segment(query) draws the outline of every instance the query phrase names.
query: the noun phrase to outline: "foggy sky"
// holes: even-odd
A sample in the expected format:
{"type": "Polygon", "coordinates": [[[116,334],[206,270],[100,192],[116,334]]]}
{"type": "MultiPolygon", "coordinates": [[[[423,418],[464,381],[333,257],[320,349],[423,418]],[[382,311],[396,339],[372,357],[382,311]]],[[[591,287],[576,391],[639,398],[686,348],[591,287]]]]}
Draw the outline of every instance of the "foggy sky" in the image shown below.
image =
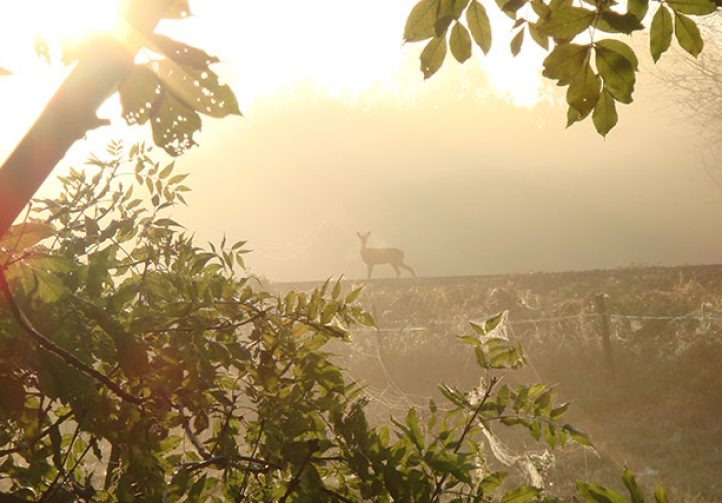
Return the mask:
{"type": "MultiPolygon", "coordinates": [[[[564,108],[547,102],[526,111],[494,100],[476,100],[459,92],[440,96],[430,90],[409,101],[348,104],[301,88],[286,96],[257,103],[242,120],[217,124],[204,138],[203,146],[182,163],[192,174],[191,206],[181,217],[203,237],[219,239],[225,230],[230,239],[249,239],[251,270],[276,281],[320,279],[335,275],[363,277],[366,269],[360,258],[357,230],[371,230],[370,246],[392,246],[404,249],[408,263],[422,276],[437,276],[603,268],[643,264],[654,265],[713,263],[721,261],[722,190],[707,176],[691,132],[671,111],[658,105],[658,92],[648,86],[639,90],[635,104],[620,109],[620,123],[605,140],[597,136],[589,122],[564,129],[564,108]]],[[[378,266],[375,275],[393,275],[390,266],[378,266]]]]}
{"type": "MultiPolygon", "coordinates": [[[[722,190],[707,176],[694,132],[667,103],[667,98],[648,75],[648,58],[644,59],[633,105],[618,107],[621,122],[604,140],[596,134],[589,119],[566,130],[562,91],[548,86],[540,103],[530,108],[520,108],[501,98],[476,59],[462,66],[449,59],[437,76],[423,83],[417,61],[420,46],[398,48],[404,17],[395,12],[375,45],[342,46],[358,37],[326,22],[332,34],[318,33],[313,50],[326,51],[310,68],[332,79],[361,68],[357,75],[369,78],[353,92],[332,92],[317,83],[302,62],[292,65],[279,59],[290,49],[295,60],[303,57],[303,27],[290,22],[283,33],[300,47],[276,40],[269,53],[248,31],[258,24],[256,16],[213,20],[213,30],[179,28],[179,33],[194,34],[189,41],[218,54],[224,62],[217,70],[235,89],[245,117],[204,121],[203,132],[196,138],[200,146],[178,160],[177,172],[190,172],[189,208],[176,209],[174,216],[201,240],[246,239],[253,252],[246,259],[252,271],[273,280],[313,280],[342,275],[353,278],[366,276],[355,231],[372,231],[369,246],[399,246],[420,277],[603,268],[623,266],[716,263],[722,262],[722,190]],[[391,54],[378,68],[374,61],[391,54]],[[302,72],[294,76],[284,70],[302,72]]],[[[119,129],[93,132],[68,155],[69,160],[84,158],[90,146],[118,136],[119,129]]],[[[375,275],[392,276],[390,266],[378,266],[375,275]]],[[[510,73],[511,85],[527,77],[510,73]]],[[[320,6],[344,8],[332,2],[320,6]]]]}

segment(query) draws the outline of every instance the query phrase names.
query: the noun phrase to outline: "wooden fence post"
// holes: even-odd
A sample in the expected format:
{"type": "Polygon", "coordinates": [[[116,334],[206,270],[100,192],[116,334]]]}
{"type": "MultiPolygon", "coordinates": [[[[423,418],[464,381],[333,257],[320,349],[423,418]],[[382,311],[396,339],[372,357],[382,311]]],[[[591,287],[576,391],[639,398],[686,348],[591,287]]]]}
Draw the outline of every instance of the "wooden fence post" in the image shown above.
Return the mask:
{"type": "Polygon", "coordinates": [[[595,307],[600,319],[600,333],[602,341],[602,347],[604,355],[606,368],[611,372],[614,372],[614,363],[613,354],[610,336],[609,318],[606,311],[605,298],[605,294],[597,294],[595,297],[595,307]]]}

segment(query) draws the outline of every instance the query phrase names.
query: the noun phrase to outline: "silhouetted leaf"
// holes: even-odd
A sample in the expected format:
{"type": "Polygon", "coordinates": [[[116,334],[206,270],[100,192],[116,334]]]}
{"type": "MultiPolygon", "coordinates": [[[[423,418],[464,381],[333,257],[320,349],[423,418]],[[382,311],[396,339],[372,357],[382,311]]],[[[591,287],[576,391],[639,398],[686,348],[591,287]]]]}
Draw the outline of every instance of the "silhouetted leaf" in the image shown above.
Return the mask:
{"type": "Polygon", "coordinates": [[[690,54],[696,57],[702,51],[704,44],[699,29],[694,21],[690,18],[678,12],[675,12],[675,35],[680,46],[690,54]]]}
{"type": "Polygon", "coordinates": [[[684,14],[695,15],[704,15],[709,14],[715,11],[716,7],[714,3],[708,0],[667,0],[666,3],[673,11],[684,14]]]}
{"type": "Polygon", "coordinates": [[[640,22],[644,19],[648,11],[649,5],[649,0],[628,0],[628,12],[636,17],[640,22]]]}
{"type": "Polygon", "coordinates": [[[630,34],[634,31],[640,30],[644,28],[639,18],[633,13],[622,14],[612,11],[604,11],[601,15],[597,23],[597,28],[603,31],[611,33],[619,33],[630,34]]]}
{"type": "Polygon", "coordinates": [[[584,8],[571,6],[564,3],[550,10],[548,17],[539,20],[537,25],[541,34],[561,40],[570,40],[575,36],[588,28],[594,20],[595,16],[595,12],[584,8]]]}
{"type": "Polygon", "coordinates": [[[451,52],[455,59],[461,63],[462,63],[471,57],[472,49],[471,42],[471,38],[468,31],[462,24],[457,22],[452,30],[450,34],[449,43],[451,52]]]}
{"type": "Polygon", "coordinates": [[[446,55],[446,51],[447,47],[445,38],[441,37],[435,37],[426,45],[420,56],[420,67],[425,79],[427,79],[437,72],[442,65],[446,55]]]}
{"type": "Polygon", "coordinates": [[[631,103],[636,78],[635,75],[635,62],[629,60],[625,51],[616,46],[598,43],[595,47],[597,69],[604,80],[604,86],[614,97],[618,101],[625,103],[631,103]]]}
{"type": "Polygon", "coordinates": [[[598,133],[604,136],[616,125],[618,118],[615,101],[613,97],[607,89],[603,89],[595,108],[592,116],[593,122],[598,133]]]}
{"type": "Polygon", "coordinates": [[[476,0],[472,0],[466,13],[466,18],[469,29],[473,38],[476,43],[482,50],[486,54],[490,50],[492,42],[492,35],[490,22],[485,9],[481,3],[476,0]]]}
{"type": "Polygon", "coordinates": [[[127,123],[131,125],[138,124],[143,124],[150,118],[151,108],[159,96],[160,88],[160,82],[158,76],[149,68],[145,65],[135,65],[121,85],[119,89],[119,93],[122,110],[122,114],[127,123]]]}
{"type": "Polygon", "coordinates": [[[650,29],[650,51],[654,61],[658,61],[661,55],[668,50],[670,46],[673,32],[672,17],[668,10],[664,5],[660,5],[653,18],[650,29]]]}
{"type": "Polygon", "coordinates": [[[558,44],[545,59],[543,63],[544,66],[543,75],[551,79],[557,80],[560,85],[568,84],[586,65],[591,47],[587,45],[567,44],[558,44]]]}
{"type": "Polygon", "coordinates": [[[408,42],[419,41],[434,37],[437,10],[439,6],[439,0],[420,0],[411,11],[406,21],[404,32],[404,40],[408,42]]]}
{"type": "Polygon", "coordinates": [[[518,55],[522,47],[524,36],[524,30],[522,27],[515,35],[512,39],[510,43],[510,49],[513,56],[518,55]]]}

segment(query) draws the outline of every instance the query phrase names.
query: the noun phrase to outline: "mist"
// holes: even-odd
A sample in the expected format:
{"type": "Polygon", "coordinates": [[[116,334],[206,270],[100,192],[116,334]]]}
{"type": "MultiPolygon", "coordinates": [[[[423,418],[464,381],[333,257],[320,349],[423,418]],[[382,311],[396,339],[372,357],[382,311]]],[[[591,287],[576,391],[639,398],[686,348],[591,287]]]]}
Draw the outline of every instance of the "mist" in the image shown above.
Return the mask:
{"type": "MultiPolygon", "coordinates": [[[[182,165],[191,173],[190,210],[181,213],[183,220],[203,238],[217,240],[223,236],[248,240],[250,270],[276,281],[313,280],[340,275],[359,277],[366,275],[356,231],[372,231],[369,246],[400,247],[420,277],[590,269],[637,265],[671,265],[720,262],[722,251],[720,190],[707,174],[692,133],[670,109],[659,107],[659,90],[649,78],[639,88],[634,105],[620,109],[620,124],[603,140],[588,122],[564,129],[565,112],[551,88],[543,101],[530,108],[518,108],[507,101],[478,95],[489,86],[479,69],[451,69],[426,87],[412,87],[409,95],[380,96],[371,92],[351,99],[329,97],[309,84],[301,84],[271,98],[256,100],[241,119],[214,124],[202,139],[204,148],[187,156],[182,165]]],[[[379,266],[374,275],[394,276],[391,267],[379,266]]]]}

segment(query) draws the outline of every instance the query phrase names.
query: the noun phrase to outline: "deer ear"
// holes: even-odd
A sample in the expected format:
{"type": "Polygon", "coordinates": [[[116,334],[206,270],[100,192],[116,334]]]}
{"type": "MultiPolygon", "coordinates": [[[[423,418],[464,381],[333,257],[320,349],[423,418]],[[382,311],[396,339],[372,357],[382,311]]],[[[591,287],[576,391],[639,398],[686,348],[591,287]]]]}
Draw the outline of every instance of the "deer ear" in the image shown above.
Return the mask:
{"type": "Polygon", "coordinates": [[[357,231],[356,233],[359,238],[363,238],[362,237],[361,233],[357,231]]]}

